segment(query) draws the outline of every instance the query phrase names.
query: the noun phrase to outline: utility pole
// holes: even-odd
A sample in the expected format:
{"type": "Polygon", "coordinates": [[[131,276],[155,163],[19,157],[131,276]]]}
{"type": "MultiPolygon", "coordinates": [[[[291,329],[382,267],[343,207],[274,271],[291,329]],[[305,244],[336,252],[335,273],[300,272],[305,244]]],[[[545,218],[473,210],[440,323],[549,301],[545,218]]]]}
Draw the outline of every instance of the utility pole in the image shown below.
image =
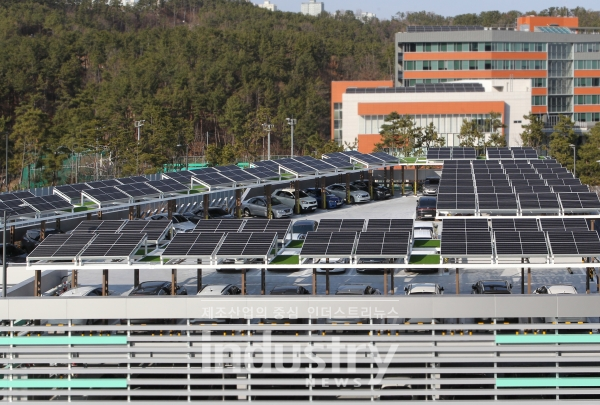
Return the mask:
{"type": "Polygon", "coordinates": [[[576,177],[576,146],[577,145],[573,144],[568,145],[573,149],[574,164],[573,171],[573,176],[576,177]]]}
{"type": "Polygon", "coordinates": [[[141,128],[144,124],[146,120],[138,120],[140,121],[135,121],[135,128],[137,128],[137,134],[136,155],[136,174],[139,175],[139,145],[141,134],[141,128]]]}
{"type": "Polygon", "coordinates": [[[294,155],[294,126],[296,125],[297,121],[297,119],[294,119],[292,115],[292,118],[286,118],[288,125],[292,126],[291,127],[291,156],[293,159],[294,155]]]}
{"type": "Polygon", "coordinates": [[[6,192],[10,191],[9,190],[9,181],[8,162],[8,132],[5,132],[5,143],[6,141],[5,150],[5,165],[6,175],[5,179],[6,183],[6,192]]]}
{"type": "Polygon", "coordinates": [[[271,148],[270,137],[271,131],[273,130],[274,126],[274,125],[269,123],[265,123],[261,126],[263,126],[263,130],[267,132],[268,136],[267,141],[267,159],[269,160],[271,159],[271,155],[270,146],[271,148]]]}

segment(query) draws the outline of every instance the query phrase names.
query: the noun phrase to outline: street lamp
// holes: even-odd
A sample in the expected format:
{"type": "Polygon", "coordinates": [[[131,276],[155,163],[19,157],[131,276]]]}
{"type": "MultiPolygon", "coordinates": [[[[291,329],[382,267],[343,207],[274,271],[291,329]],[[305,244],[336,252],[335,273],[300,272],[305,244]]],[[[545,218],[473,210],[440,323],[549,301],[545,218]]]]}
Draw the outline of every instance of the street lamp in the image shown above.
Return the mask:
{"type": "Polygon", "coordinates": [[[573,176],[576,177],[576,146],[575,144],[571,144],[569,145],[573,150],[574,163],[573,172],[573,176]]]}
{"type": "Polygon", "coordinates": [[[293,159],[294,155],[294,126],[296,125],[297,121],[297,119],[291,118],[286,118],[287,122],[287,124],[291,126],[291,156],[293,159]]]}
{"type": "Polygon", "coordinates": [[[268,144],[267,147],[267,159],[269,160],[271,159],[270,144],[270,136],[271,132],[274,127],[274,125],[269,123],[264,123],[263,125],[262,123],[263,130],[267,132],[268,136],[267,143],[268,144]]]}
{"type": "Polygon", "coordinates": [[[144,124],[146,120],[138,120],[140,121],[135,121],[134,125],[137,130],[137,134],[136,155],[136,174],[139,175],[139,143],[141,135],[141,128],[144,124]]]}

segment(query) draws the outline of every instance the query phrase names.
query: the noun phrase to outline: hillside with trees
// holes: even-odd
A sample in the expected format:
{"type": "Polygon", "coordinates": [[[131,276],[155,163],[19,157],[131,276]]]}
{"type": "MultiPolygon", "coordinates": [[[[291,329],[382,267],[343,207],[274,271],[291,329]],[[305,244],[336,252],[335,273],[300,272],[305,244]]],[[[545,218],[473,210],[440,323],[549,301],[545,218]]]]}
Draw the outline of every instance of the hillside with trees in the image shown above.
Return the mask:
{"type": "MultiPolygon", "coordinates": [[[[394,19],[361,21],[350,12],[312,17],[296,13],[270,12],[240,0],[141,0],[134,6],[123,6],[116,0],[3,0],[0,5],[0,131],[9,135],[10,177],[17,184],[25,168],[32,166],[39,169],[38,184],[55,184],[61,181],[75,181],[74,175],[59,179],[58,172],[66,161],[87,160],[87,175],[93,169],[104,175],[122,176],[138,173],[155,173],[167,165],[182,164],[185,155],[207,155],[214,164],[253,160],[264,155],[266,134],[261,125],[268,122],[274,125],[271,151],[274,156],[289,151],[290,131],[285,119],[292,116],[298,120],[294,140],[296,153],[309,154],[334,149],[330,141],[330,83],[334,80],[362,80],[391,79],[394,68],[394,34],[411,24],[510,24],[520,12],[493,12],[444,18],[432,13],[399,13],[394,19]],[[134,122],[143,120],[139,142],[134,122]]],[[[599,13],[577,8],[567,12],[577,14],[586,26],[600,26],[599,13]]],[[[566,10],[548,9],[540,13],[562,13],[566,10]]],[[[4,142],[0,142],[0,156],[4,156],[4,142]]]]}

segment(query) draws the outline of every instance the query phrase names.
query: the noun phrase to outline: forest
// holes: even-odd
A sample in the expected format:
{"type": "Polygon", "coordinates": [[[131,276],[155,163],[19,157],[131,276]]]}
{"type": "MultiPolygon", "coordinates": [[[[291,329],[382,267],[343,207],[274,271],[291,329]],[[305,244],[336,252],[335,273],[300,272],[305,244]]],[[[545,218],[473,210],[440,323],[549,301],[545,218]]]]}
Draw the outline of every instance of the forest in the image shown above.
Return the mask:
{"type": "MultiPolygon", "coordinates": [[[[290,129],[285,118],[295,118],[294,147],[297,154],[318,154],[338,148],[329,141],[331,121],[330,82],[336,80],[372,80],[391,79],[394,67],[394,34],[409,25],[446,24],[504,25],[513,23],[520,12],[491,12],[444,17],[431,12],[399,13],[390,20],[360,20],[347,10],[312,18],[299,13],[269,12],[243,0],[141,0],[131,7],[114,0],[3,0],[0,6],[0,131],[8,137],[9,177],[13,189],[20,186],[25,168],[37,168],[36,185],[52,185],[76,180],[72,172],[67,178],[59,175],[66,161],[79,167],[80,161],[96,174],[116,176],[158,172],[167,166],[181,164],[189,156],[207,156],[212,163],[250,161],[264,155],[266,134],[262,124],[272,124],[271,154],[288,154],[290,146],[290,129]]],[[[577,15],[585,26],[600,26],[600,13],[579,8],[569,9],[550,8],[539,12],[526,10],[527,14],[554,15],[577,15]]],[[[6,150],[2,140],[0,150],[2,161],[6,150]]]]}

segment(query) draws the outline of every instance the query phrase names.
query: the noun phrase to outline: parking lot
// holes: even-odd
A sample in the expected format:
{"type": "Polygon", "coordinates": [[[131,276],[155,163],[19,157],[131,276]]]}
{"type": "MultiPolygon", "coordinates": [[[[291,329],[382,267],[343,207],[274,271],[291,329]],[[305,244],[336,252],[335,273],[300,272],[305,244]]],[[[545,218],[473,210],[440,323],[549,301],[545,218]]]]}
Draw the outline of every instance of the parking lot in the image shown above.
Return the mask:
{"type": "MultiPolygon", "coordinates": [[[[293,216],[297,219],[354,218],[360,219],[397,218],[413,218],[417,199],[413,194],[404,197],[399,196],[383,201],[372,201],[368,203],[352,205],[326,211],[320,209],[313,213],[293,216]]],[[[456,293],[455,267],[434,272],[424,273],[413,273],[398,269],[394,276],[394,294],[403,294],[405,285],[418,282],[437,283],[444,287],[446,295],[456,293]]],[[[460,270],[460,294],[470,294],[472,284],[479,280],[502,279],[512,283],[514,294],[521,294],[521,272],[517,269],[487,269],[483,267],[476,270],[460,270]]],[[[542,285],[555,284],[570,284],[576,287],[579,293],[585,293],[585,268],[571,268],[572,275],[567,269],[532,270],[532,278],[531,292],[542,285]]],[[[349,283],[367,283],[383,292],[384,281],[382,272],[361,273],[350,267],[343,274],[330,274],[330,294],[334,294],[339,285],[349,283]]],[[[302,285],[312,292],[312,274],[311,270],[289,271],[267,271],[266,280],[266,294],[275,286],[284,285],[302,285]]],[[[230,270],[218,272],[214,270],[204,270],[202,284],[241,284],[241,271],[230,270]]],[[[116,294],[124,294],[133,287],[133,273],[129,270],[110,270],[109,288],[116,294]]],[[[186,287],[188,294],[195,294],[197,290],[196,271],[179,270],[178,275],[178,282],[186,287]]],[[[256,269],[247,271],[247,294],[260,295],[260,270],[256,269]]],[[[140,271],[140,282],[155,280],[170,280],[172,274],[166,269],[140,271]]],[[[79,285],[101,286],[101,271],[79,271],[79,285]]],[[[326,285],[324,273],[317,273],[317,294],[326,294],[326,285]]],[[[592,282],[591,293],[597,293],[596,285],[592,282]]],[[[527,269],[525,275],[525,291],[527,294],[527,269]]]]}

